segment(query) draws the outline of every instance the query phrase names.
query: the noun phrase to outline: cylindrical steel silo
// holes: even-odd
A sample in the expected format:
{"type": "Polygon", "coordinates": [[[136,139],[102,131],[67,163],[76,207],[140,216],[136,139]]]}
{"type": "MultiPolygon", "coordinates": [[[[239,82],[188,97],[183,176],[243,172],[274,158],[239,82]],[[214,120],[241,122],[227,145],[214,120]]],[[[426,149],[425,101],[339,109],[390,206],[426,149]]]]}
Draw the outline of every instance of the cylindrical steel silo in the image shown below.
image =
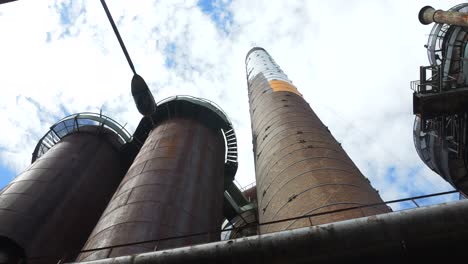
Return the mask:
{"type": "MultiPolygon", "coordinates": [[[[255,47],[249,51],[246,58],[246,67],[255,159],[259,222],[261,223],[349,207],[382,202],[376,190],[373,189],[368,180],[364,177],[326,127],[315,114],[299,92],[268,53],[262,48],[255,47]]],[[[387,212],[390,210],[385,206],[379,206],[360,209],[285,222],[260,226],[260,233],[265,233],[326,223],[387,212]]]]}
{"type": "MultiPolygon", "coordinates": [[[[223,218],[223,205],[224,183],[233,179],[225,179],[226,153],[225,132],[230,124],[222,112],[206,101],[185,97],[176,97],[158,104],[157,112],[153,116],[154,128],[141,122],[140,127],[148,126],[148,135],[145,142],[86,244],[84,250],[102,247],[112,247],[108,249],[81,253],[79,261],[99,259],[209,242],[219,240],[219,232],[223,218]],[[211,231],[215,233],[113,248],[115,245],[167,238],[211,231]]],[[[139,135],[142,129],[137,129],[139,135]]]]}
{"type": "Polygon", "coordinates": [[[67,254],[71,258],[81,249],[118,185],[128,167],[120,151],[128,135],[120,129],[118,124],[103,116],[88,114],[78,114],[66,118],[54,125],[38,144],[33,156],[33,164],[0,191],[0,242],[2,249],[8,251],[3,255],[11,255],[7,258],[14,259],[16,254],[20,254],[27,259],[27,263],[55,263],[67,254]]]}

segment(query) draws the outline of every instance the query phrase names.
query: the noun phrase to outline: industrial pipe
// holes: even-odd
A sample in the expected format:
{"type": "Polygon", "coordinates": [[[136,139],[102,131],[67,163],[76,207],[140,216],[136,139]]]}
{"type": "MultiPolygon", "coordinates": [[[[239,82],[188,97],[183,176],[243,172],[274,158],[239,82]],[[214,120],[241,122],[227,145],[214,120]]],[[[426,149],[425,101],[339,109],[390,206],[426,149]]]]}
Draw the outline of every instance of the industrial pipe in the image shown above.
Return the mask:
{"type": "Polygon", "coordinates": [[[327,224],[225,241],[122,257],[81,263],[96,264],[106,264],[117,263],[121,264],[158,263],[170,264],[177,263],[314,263],[398,263],[430,261],[441,260],[464,254],[464,248],[468,240],[468,199],[449,203],[360,218],[327,224]]]}
{"type": "Polygon", "coordinates": [[[430,6],[425,6],[420,10],[419,15],[419,20],[422,24],[426,25],[434,22],[436,23],[454,25],[466,27],[468,26],[468,13],[458,12],[449,11],[437,10],[430,6]]]}

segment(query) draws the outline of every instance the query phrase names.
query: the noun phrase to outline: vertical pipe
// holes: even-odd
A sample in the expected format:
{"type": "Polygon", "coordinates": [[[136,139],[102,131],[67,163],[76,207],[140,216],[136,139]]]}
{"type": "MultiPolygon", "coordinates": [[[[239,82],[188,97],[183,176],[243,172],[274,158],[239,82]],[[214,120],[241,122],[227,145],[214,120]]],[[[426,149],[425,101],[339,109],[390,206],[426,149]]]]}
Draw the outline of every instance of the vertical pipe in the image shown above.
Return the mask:
{"type": "Polygon", "coordinates": [[[0,191],[0,247],[8,244],[7,248],[14,248],[16,253],[23,251],[27,259],[27,263],[55,263],[67,252],[78,252],[84,244],[122,178],[125,170],[121,156],[118,150],[108,141],[109,137],[116,141],[116,135],[106,129],[99,129],[95,127],[82,127],[79,133],[74,133],[65,137],[31,165],[28,169],[19,175],[8,185],[0,191]]]}
{"type": "MultiPolygon", "coordinates": [[[[143,146],[117,190],[83,249],[90,249],[128,243],[151,240],[202,232],[219,230],[221,226],[224,184],[224,157],[225,145],[221,131],[206,127],[199,121],[176,117],[163,121],[151,131],[143,146]]],[[[78,260],[83,261],[120,256],[219,240],[219,232],[214,234],[148,243],[83,253],[79,256],[78,260]]]]}
{"type": "MultiPolygon", "coordinates": [[[[359,205],[383,202],[378,194],[354,164],[313,111],[297,89],[265,50],[261,48],[254,48],[247,53],[246,64],[251,119],[252,125],[257,187],[258,210],[260,223],[359,205]]],[[[313,225],[388,212],[388,207],[374,207],[320,216],[310,219],[313,225]]],[[[287,222],[261,226],[259,234],[302,227],[311,225],[308,219],[287,222]]]]}

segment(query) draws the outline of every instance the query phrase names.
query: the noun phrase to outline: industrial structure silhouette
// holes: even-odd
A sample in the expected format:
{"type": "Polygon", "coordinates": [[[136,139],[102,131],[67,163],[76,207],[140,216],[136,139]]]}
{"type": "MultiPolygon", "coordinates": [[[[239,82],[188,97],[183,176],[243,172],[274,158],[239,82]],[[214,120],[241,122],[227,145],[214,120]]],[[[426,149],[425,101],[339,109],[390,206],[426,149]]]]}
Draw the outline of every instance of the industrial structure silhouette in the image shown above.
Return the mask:
{"type": "MultiPolygon", "coordinates": [[[[143,117],[133,135],[112,119],[99,113],[80,113],[71,115],[57,122],[39,141],[33,153],[32,164],[0,191],[0,263],[313,263],[343,263],[357,261],[386,263],[422,261],[461,255],[468,238],[468,201],[464,200],[398,212],[392,212],[305,100],[297,88],[263,47],[255,47],[248,51],[245,61],[253,140],[256,180],[256,186],[242,192],[234,182],[237,166],[237,140],[233,125],[221,108],[208,100],[187,96],[174,96],[156,103],[145,81],[137,73],[104,1],[101,1],[133,72],[132,91],[136,106],[143,117]]],[[[427,46],[431,66],[421,68],[420,80],[414,83],[415,145],[419,155],[428,166],[463,193],[468,193],[466,124],[467,120],[468,50],[468,4],[461,4],[446,12],[427,7],[422,9],[419,17],[422,23],[436,22],[427,46]]]]}

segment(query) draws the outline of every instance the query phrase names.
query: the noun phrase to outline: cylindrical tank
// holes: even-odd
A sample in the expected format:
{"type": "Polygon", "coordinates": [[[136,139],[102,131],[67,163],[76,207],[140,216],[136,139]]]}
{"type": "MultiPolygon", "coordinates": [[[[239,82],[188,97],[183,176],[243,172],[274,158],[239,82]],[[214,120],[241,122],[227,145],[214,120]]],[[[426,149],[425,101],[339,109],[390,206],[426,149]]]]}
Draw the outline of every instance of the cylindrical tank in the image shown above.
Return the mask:
{"type": "Polygon", "coordinates": [[[55,263],[64,257],[69,260],[73,259],[83,246],[117,187],[126,170],[125,163],[119,150],[120,140],[116,133],[103,125],[93,126],[89,120],[81,124],[76,117],[54,125],[49,133],[53,133],[58,142],[54,142],[45,136],[38,145],[42,152],[34,157],[34,163],[0,191],[0,244],[5,251],[3,255],[13,260],[16,254],[25,255],[27,263],[55,263]],[[43,149],[45,145],[49,146],[47,152],[43,149]]]}
{"type": "MultiPolygon", "coordinates": [[[[364,177],[329,131],[315,114],[296,88],[264,49],[256,47],[247,54],[246,63],[255,160],[259,222],[262,223],[349,207],[383,202],[375,189],[373,189],[368,180],[364,177]]],[[[376,206],[337,213],[261,226],[260,234],[325,223],[388,212],[388,206],[376,206]]]]}
{"type": "Polygon", "coordinates": [[[160,104],[153,119],[156,124],[149,134],[143,146],[117,190],[86,244],[84,250],[102,247],[112,247],[108,249],[81,253],[79,261],[91,260],[132,254],[214,241],[218,240],[223,217],[224,170],[225,162],[225,142],[221,129],[210,121],[210,110],[185,101],[175,101],[171,105],[160,104]],[[213,233],[176,239],[119,247],[112,246],[121,244],[160,239],[213,231],[213,233]]]}

